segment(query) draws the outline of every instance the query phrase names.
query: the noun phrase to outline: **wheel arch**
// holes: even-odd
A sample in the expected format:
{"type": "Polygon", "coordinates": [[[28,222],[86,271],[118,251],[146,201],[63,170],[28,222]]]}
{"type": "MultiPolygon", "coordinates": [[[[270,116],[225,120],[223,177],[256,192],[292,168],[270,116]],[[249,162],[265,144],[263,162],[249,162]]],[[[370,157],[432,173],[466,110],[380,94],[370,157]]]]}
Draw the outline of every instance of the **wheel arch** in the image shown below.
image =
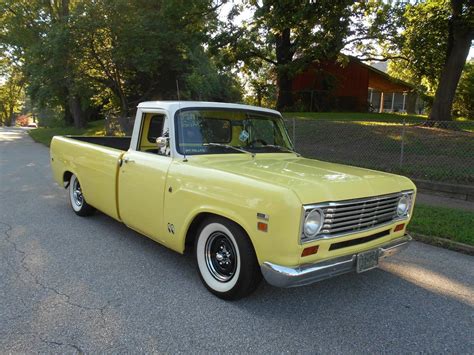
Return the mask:
{"type": "Polygon", "coordinates": [[[185,234],[183,250],[187,252],[192,249],[194,245],[194,241],[198,230],[203,221],[211,217],[217,217],[222,218],[229,221],[233,223],[241,229],[245,234],[249,240],[253,248],[255,253],[256,253],[254,244],[250,235],[244,226],[236,219],[231,217],[224,214],[208,211],[201,211],[195,214],[188,226],[185,234]]]}
{"type": "Polygon", "coordinates": [[[74,173],[68,170],[66,170],[63,174],[63,185],[66,189],[69,185],[71,177],[74,173]]]}

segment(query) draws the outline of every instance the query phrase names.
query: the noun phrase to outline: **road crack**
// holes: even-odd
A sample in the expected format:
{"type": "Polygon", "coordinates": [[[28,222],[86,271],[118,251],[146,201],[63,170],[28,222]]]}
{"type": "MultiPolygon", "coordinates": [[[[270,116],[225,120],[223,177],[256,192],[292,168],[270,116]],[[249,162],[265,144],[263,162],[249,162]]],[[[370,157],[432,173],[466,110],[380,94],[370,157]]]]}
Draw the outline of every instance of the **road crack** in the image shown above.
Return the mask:
{"type": "Polygon", "coordinates": [[[85,353],[78,345],[74,344],[58,342],[59,341],[48,340],[41,337],[38,338],[41,340],[41,341],[49,346],[53,345],[56,346],[66,346],[72,348],[78,352],[79,354],[83,354],[85,353]]]}
{"type": "MultiPolygon", "coordinates": [[[[62,292],[57,289],[42,282],[38,276],[34,274],[31,270],[27,265],[25,260],[27,256],[26,252],[20,249],[13,239],[10,233],[13,229],[11,225],[0,221],[0,225],[4,225],[7,229],[0,232],[5,236],[5,240],[13,247],[14,251],[21,256],[20,263],[21,266],[24,270],[33,280],[36,285],[42,289],[47,292],[51,292],[55,294],[59,297],[63,299],[65,303],[73,307],[88,311],[98,311],[103,322],[105,327],[106,322],[105,317],[105,310],[114,302],[118,301],[119,299],[108,300],[104,306],[100,307],[93,307],[74,302],[69,294],[62,292]]],[[[25,281],[21,279],[19,274],[7,260],[7,262],[12,268],[17,277],[25,283],[25,281]]]]}

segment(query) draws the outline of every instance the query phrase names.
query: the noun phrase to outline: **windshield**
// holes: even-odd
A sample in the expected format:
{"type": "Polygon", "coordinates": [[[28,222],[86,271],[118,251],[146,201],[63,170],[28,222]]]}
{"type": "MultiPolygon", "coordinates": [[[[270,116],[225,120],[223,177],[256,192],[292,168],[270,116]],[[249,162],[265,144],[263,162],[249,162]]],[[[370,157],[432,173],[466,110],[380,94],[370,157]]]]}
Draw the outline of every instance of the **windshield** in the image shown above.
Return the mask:
{"type": "Polygon", "coordinates": [[[176,137],[177,149],[179,153],[188,155],[205,154],[246,153],[232,148],[233,147],[253,153],[287,152],[293,149],[283,122],[280,116],[260,112],[240,110],[202,109],[180,110],[176,116],[176,137]]]}

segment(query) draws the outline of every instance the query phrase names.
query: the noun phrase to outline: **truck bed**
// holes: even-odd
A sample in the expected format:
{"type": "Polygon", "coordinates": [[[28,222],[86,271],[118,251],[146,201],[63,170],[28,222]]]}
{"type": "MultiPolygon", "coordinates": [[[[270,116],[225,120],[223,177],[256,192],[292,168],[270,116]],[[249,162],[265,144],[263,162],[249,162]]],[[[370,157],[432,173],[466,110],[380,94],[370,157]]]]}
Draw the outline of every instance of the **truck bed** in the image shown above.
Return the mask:
{"type": "Polygon", "coordinates": [[[130,148],[131,137],[101,136],[66,136],[67,138],[79,140],[81,141],[108,147],[124,151],[126,151],[130,148]]]}
{"type": "Polygon", "coordinates": [[[53,175],[58,184],[62,184],[69,179],[70,173],[74,173],[78,178],[81,183],[82,191],[88,203],[92,206],[100,210],[115,219],[119,219],[117,207],[117,187],[118,183],[117,179],[120,159],[128,149],[131,141],[131,137],[98,137],[76,136],[56,136],[52,139],[50,151],[53,175]]]}

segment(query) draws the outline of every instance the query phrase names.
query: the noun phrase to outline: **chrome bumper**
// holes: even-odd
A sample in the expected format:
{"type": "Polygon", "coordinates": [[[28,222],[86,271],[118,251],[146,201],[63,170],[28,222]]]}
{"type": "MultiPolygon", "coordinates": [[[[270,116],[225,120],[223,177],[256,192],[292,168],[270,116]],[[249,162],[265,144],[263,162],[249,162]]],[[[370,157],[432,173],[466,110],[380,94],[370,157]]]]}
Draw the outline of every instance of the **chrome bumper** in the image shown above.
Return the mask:
{"type": "MultiPolygon", "coordinates": [[[[311,264],[307,264],[294,267],[290,267],[282,266],[266,262],[261,267],[262,273],[266,281],[270,284],[277,287],[294,287],[306,285],[342,274],[354,271],[356,270],[357,254],[348,255],[318,262],[311,264]]],[[[406,248],[412,239],[410,235],[406,234],[404,236],[381,245],[376,248],[367,250],[378,250],[379,254],[379,258],[382,258],[393,255],[406,248]]]]}

